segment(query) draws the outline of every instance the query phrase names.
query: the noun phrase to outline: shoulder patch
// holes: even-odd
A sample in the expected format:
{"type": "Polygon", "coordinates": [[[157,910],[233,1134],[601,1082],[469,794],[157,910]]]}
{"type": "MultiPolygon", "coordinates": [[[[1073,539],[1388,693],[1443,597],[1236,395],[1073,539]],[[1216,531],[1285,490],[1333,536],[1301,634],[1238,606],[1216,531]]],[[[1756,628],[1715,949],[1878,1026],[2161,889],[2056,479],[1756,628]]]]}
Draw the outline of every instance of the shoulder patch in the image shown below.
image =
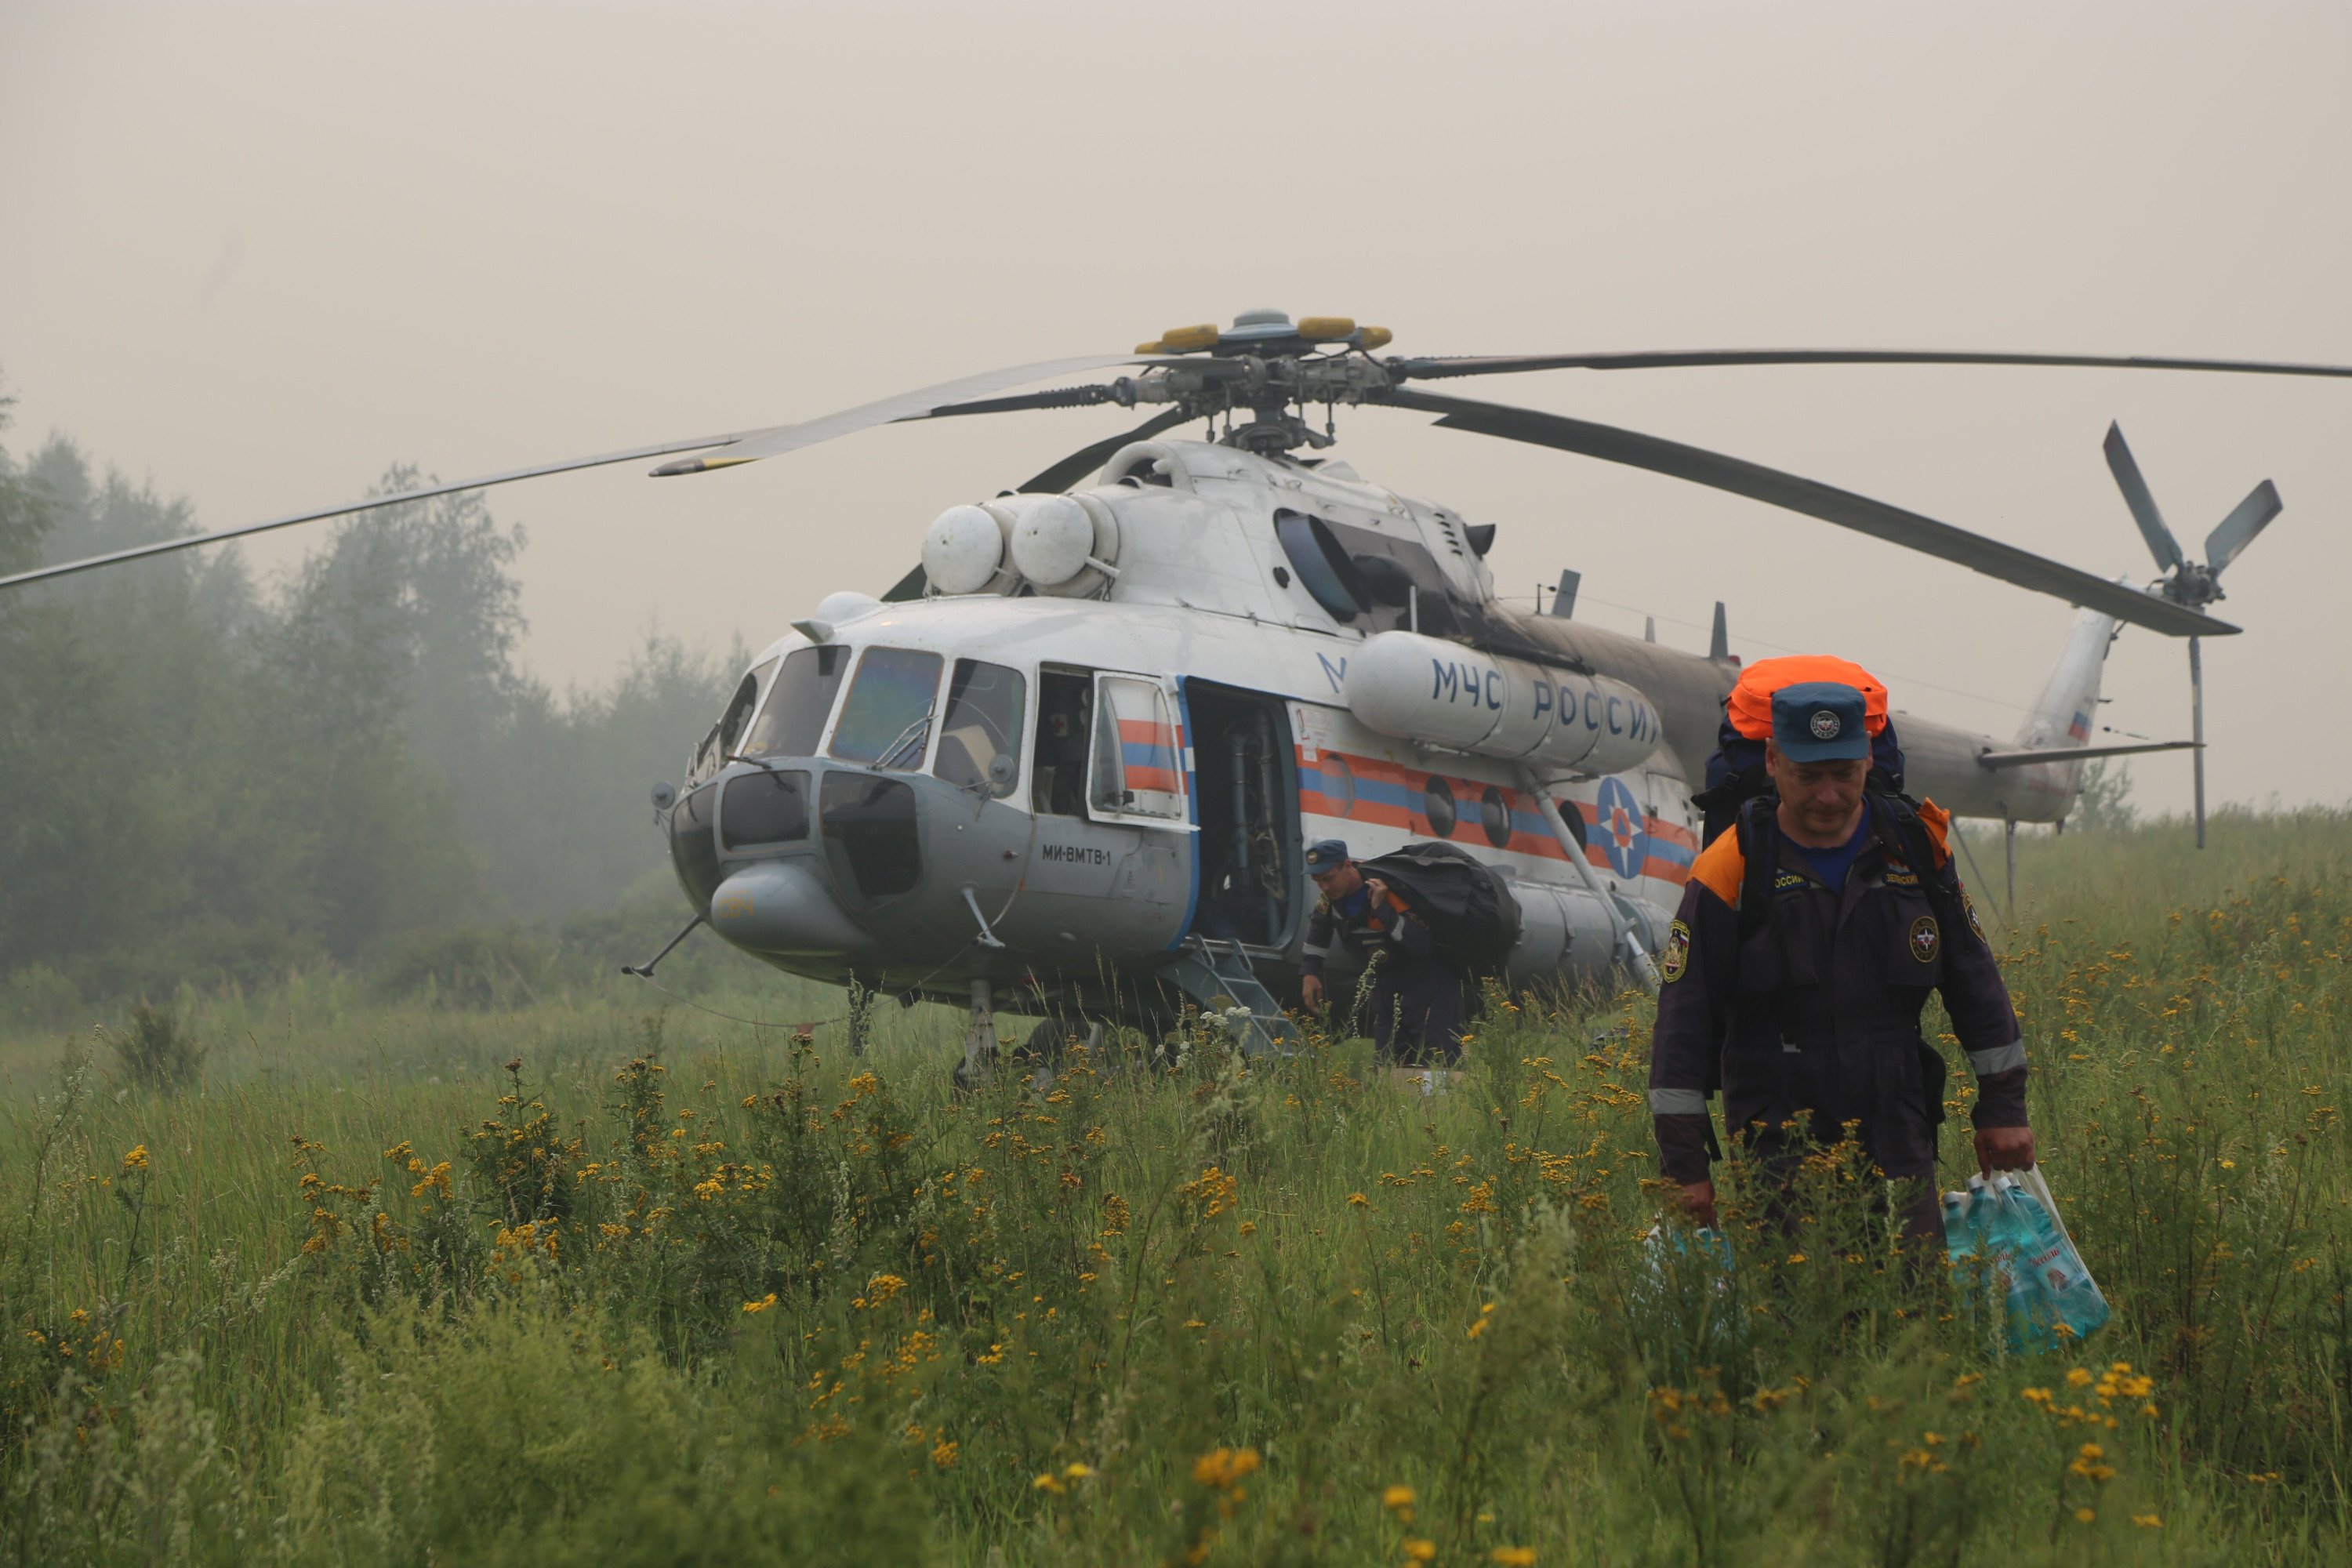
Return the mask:
{"type": "Polygon", "coordinates": [[[1932,916],[1921,916],[1910,925],[1907,941],[1911,955],[1921,963],[1932,963],[1940,950],[1941,939],[1938,924],[1932,916]]]}
{"type": "Polygon", "coordinates": [[[1917,887],[1919,880],[1917,875],[1897,863],[1889,862],[1885,869],[1884,879],[1889,886],[1906,887],[1917,887]]]}
{"type": "Polygon", "coordinates": [[[1776,893],[1806,887],[1812,880],[1801,873],[1793,870],[1782,869],[1777,872],[1772,889],[1776,893]]]}
{"type": "Polygon", "coordinates": [[[1738,844],[1737,831],[1727,830],[1701,853],[1692,866],[1690,879],[1705,887],[1727,905],[1736,907],[1745,876],[1746,861],[1738,844]]]}
{"type": "Polygon", "coordinates": [[[1660,975],[1664,983],[1672,984],[1679,980],[1686,971],[1690,937],[1688,925],[1679,918],[1670,923],[1669,935],[1659,962],[1660,975]]]}
{"type": "Polygon", "coordinates": [[[1980,943],[1990,946],[1973,903],[1963,886],[1960,890],[1960,898],[1969,929],[1980,943]]]}

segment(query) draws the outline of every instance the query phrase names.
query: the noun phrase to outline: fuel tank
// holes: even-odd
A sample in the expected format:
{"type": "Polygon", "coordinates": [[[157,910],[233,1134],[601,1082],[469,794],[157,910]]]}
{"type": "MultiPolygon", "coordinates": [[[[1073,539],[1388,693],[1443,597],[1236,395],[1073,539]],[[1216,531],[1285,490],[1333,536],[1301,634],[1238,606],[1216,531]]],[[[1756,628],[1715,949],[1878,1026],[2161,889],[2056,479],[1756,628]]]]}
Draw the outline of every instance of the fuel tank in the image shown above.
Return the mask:
{"type": "MultiPolygon", "coordinates": [[[[1615,954],[1615,928],[1609,910],[1595,894],[1582,888],[1515,878],[1511,889],[1521,908],[1521,938],[1509,957],[1504,977],[1510,989],[1546,991],[1568,979],[1597,978],[1607,971],[1615,954]]],[[[1655,951],[1654,932],[1644,928],[1640,933],[1645,945],[1655,951]]]]}
{"type": "Polygon", "coordinates": [[[1402,630],[1370,637],[1349,661],[1344,688],[1345,701],[1355,718],[1379,733],[1444,746],[1473,753],[1606,775],[1636,767],[1656,749],[1664,732],[1656,709],[1639,689],[1610,677],[1580,674],[1486,654],[1453,642],[1402,630]]]}

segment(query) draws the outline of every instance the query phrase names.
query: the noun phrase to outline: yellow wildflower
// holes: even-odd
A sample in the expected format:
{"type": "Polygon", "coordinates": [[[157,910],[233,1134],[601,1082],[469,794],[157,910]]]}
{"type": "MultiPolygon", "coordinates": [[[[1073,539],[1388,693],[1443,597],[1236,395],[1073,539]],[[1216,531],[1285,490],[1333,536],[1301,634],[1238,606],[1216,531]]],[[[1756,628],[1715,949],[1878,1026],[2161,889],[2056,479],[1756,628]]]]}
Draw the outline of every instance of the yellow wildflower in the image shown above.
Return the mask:
{"type": "Polygon", "coordinates": [[[1426,1563],[1433,1560],[1436,1554],[1436,1548],[1433,1542],[1424,1539],[1414,1538],[1406,1540],[1402,1545],[1406,1560],[1412,1563],[1426,1563]]]}
{"type": "Polygon", "coordinates": [[[1532,1568],[1537,1560],[1535,1550],[1531,1547],[1513,1546],[1498,1546],[1491,1552],[1491,1561],[1506,1568],[1532,1568]]]}
{"type": "Polygon", "coordinates": [[[134,1147],[123,1156],[121,1169],[126,1173],[136,1170],[146,1170],[149,1166],[149,1156],[147,1147],[142,1143],[134,1147]]]}
{"type": "Polygon", "coordinates": [[[1201,1484],[1222,1489],[1230,1487],[1259,1468],[1262,1461],[1256,1449],[1246,1447],[1238,1450],[1221,1447],[1199,1458],[1193,1468],[1193,1479],[1201,1484]]]}

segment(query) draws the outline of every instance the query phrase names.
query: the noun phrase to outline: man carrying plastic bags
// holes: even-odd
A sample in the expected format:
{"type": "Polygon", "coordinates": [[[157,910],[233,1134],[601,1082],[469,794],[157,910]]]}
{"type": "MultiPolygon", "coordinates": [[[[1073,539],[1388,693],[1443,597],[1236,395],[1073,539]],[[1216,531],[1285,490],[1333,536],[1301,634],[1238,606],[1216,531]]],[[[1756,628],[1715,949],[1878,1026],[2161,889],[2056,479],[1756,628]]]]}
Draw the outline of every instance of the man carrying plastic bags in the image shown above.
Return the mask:
{"type": "Polygon", "coordinates": [[[1853,1138],[1878,1173],[1913,1187],[1900,1215],[1906,1237],[1931,1257],[1946,1240],[1935,1189],[1937,1126],[1944,1118],[1945,1058],[1923,1039],[1918,1022],[1930,992],[1939,994],[1977,1079],[1975,1152],[1987,1172],[2032,1168],[2035,1149],[2025,1110],[2026,1055],[2006,988],[1945,846],[1946,814],[1900,795],[1900,752],[1875,757],[1873,740],[1886,729],[1885,687],[1843,660],[1763,660],[1744,673],[1733,708],[1769,712],[1763,758],[1770,787],[1741,805],[1733,823],[1698,858],[1658,965],[1662,982],[1648,1089],[1664,1175],[1681,1185],[1686,1208],[1703,1226],[1715,1223],[1714,1134],[1705,1099],[1720,1086],[1726,1128],[1769,1184],[1787,1185],[1808,1153],[1853,1138]]]}

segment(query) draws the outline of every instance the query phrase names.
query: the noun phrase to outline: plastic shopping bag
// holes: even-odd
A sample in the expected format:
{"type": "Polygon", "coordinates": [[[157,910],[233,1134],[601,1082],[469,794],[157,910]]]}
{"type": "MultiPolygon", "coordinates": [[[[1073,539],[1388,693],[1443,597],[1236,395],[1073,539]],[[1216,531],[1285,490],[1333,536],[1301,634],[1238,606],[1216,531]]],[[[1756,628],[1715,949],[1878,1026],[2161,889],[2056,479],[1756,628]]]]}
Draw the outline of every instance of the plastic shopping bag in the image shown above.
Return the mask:
{"type": "Polygon", "coordinates": [[[1654,1226],[1644,1237],[1643,1265],[1632,1282],[1630,1305],[1637,1338],[1648,1345],[1668,1379],[1681,1383],[1697,1375],[1699,1367],[1722,1365],[1725,1356],[1735,1352],[1748,1328],[1738,1300],[1738,1279],[1729,1237],[1711,1227],[1690,1229],[1678,1226],[1654,1226]]]}
{"type": "Polygon", "coordinates": [[[2008,1184],[2002,1198],[2021,1213],[2031,1245],[2017,1255],[2017,1267],[2033,1276],[2050,1336],[2085,1339],[2107,1322],[2112,1311],[2067,1232],[2045,1182],[2035,1165],[2013,1179],[2005,1174],[2000,1180],[2008,1184]],[[2067,1333],[2059,1335],[2058,1326],[2063,1324],[2067,1333]]]}
{"type": "Polygon", "coordinates": [[[1948,1194],[1944,1202],[1948,1250],[1958,1270],[1975,1273],[1979,1291],[2000,1294],[2008,1343],[2011,1350],[2039,1352],[2059,1342],[2084,1340],[2105,1323],[2112,1312],[2066,1231],[2037,1166],[2018,1176],[1970,1177],[1969,1192],[1948,1194]]]}

